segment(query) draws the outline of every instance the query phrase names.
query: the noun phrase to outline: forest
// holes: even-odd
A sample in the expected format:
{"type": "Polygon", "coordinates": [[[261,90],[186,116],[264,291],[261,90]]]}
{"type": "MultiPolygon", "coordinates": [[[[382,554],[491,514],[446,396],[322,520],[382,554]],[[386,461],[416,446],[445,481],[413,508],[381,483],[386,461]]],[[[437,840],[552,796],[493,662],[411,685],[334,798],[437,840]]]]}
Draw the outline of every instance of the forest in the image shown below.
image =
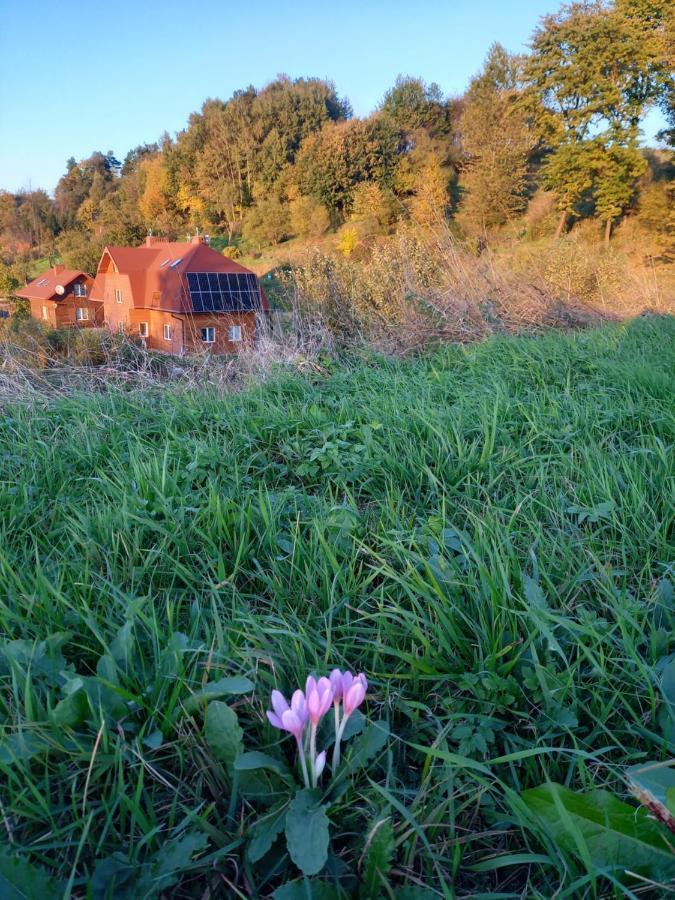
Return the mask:
{"type": "Polygon", "coordinates": [[[113,152],[96,151],[82,161],[71,158],[51,197],[45,190],[0,193],[0,285],[8,292],[32,273],[35,259],[61,260],[71,267],[94,271],[105,244],[139,244],[149,231],[175,240],[200,229],[229,255],[255,259],[271,247],[274,261],[283,258],[283,248],[327,242],[344,255],[363,254],[407,225],[422,229],[443,222],[470,252],[481,253],[486,246],[561,237],[585,223],[599,244],[609,245],[615,227],[630,219],[647,236],[651,257],[669,262],[675,215],[672,148],[675,141],[675,90],[673,78],[673,12],[666,0],[617,0],[613,2],[573,3],[542,19],[531,38],[528,54],[513,55],[496,42],[462,96],[446,97],[435,83],[400,75],[371,116],[359,118],[329,80],[280,77],[260,89],[249,85],[226,100],[208,98],[179,134],[134,148],[120,161],[113,152]],[[639,141],[644,114],[656,106],[663,111],[662,149],[648,150],[639,141]]]}

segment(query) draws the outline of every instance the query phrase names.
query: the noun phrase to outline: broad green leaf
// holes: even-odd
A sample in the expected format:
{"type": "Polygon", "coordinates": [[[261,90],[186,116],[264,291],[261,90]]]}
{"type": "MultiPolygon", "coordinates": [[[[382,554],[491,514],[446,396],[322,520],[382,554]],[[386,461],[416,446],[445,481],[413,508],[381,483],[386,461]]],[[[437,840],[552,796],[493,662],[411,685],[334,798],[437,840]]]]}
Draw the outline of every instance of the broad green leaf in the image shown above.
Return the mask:
{"type": "Polygon", "coordinates": [[[296,794],[288,809],[286,816],[285,831],[288,849],[292,860],[305,875],[316,875],[324,866],[328,855],[329,835],[329,821],[324,808],[320,803],[320,792],[304,789],[296,794]]]}
{"type": "Polygon", "coordinates": [[[288,882],[275,890],[272,896],[274,900],[338,900],[340,895],[335,887],[328,882],[315,879],[310,880],[304,879],[298,879],[291,882],[288,882]]]}
{"type": "Polygon", "coordinates": [[[284,828],[288,803],[285,802],[255,823],[250,830],[250,842],[248,846],[248,858],[254,863],[258,861],[269,851],[278,835],[284,828]]]}
{"type": "Polygon", "coordinates": [[[48,744],[44,737],[31,731],[21,731],[10,735],[0,742],[0,763],[8,765],[29,760],[46,749],[48,744]]]}
{"type": "Polygon", "coordinates": [[[243,751],[243,732],[239,724],[236,713],[226,704],[220,701],[212,701],[208,706],[207,710],[205,730],[207,741],[216,759],[221,762],[231,775],[234,770],[234,763],[236,759],[243,751]]]}
{"type": "Polygon", "coordinates": [[[242,676],[234,676],[232,677],[225,677],[215,682],[206,685],[186,699],[184,706],[186,713],[193,713],[203,704],[220,697],[231,695],[239,695],[249,693],[254,690],[254,683],[249,679],[242,676]]]}
{"type": "Polygon", "coordinates": [[[89,717],[90,709],[87,694],[83,686],[75,690],[63,699],[59,701],[51,712],[49,719],[52,724],[59,727],[73,727],[85,720],[89,717]]]}
{"type": "Polygon", "coordinates": [[[153,857],[152,862],[146,865],[135,889],[134,897],[143,898],[155,897],[175,883],[178,879],[181,871],[190,868],[194,865],[192,858],[194,854],[205,848],[208,843],[207,835],[200,833],[187,833],[180,837],[169,840],[153,857]]]}
{"type": "Polygon", "coordinates": [[[366,847],[360,887],[360,894],[363,900],[370,900],[379,896],[387,882],[387,878],[391,867],[391,860],[394,850],[394,837],[392,824],[390,816],[379,820],[370,828],[366,838],[366,847]]]}
{"type": "Polygon", "coordinates": [[[246,771],[253,771],[263,769],[272,771],[287,779],[291,775],[283,762],[259,751],[251,751],[240,755],[236,760],[234,764],[234,769],[241,772],[246,771]]]}
{"type": "Polygon", "coordinates": [[[60,897],[63,893],[56,880],[51,877],[45,870],[31,863],[13,850],[6,846],[0,846],[0,897],[4,900],[30,900],[40,898],[60,897]]]}
{"type": "Polygon", "coordinates": [[[345,768],[351,771],[355,771],[362,768],[383,749],[387,742],[389,735],[389,727],[386,721],[380,720],[369,725],[355,740],[351,746],[348,758],[345,763],[345,768]]]}
{"type": "Polygon", "coordinates": [[[130,665],[135,641],[133,631],[133,621],[127,620],[124,624],[118,631],[115,637],[110,644],[110,654],[114,660],[123,670],[127,670],[130,665]]]}
{"type": "Polygon", "coordinates": [[[524,791],[521,796],[526,805],[540,820],[548,833],[561,848],[578,856],[586,854],[597,868],[633,872],[664,883],[675,876],[675,855],[666,829],[652,819],[646,809],[632,807],[608,792],[600,790],[584,794],[575,792],[558,784],[551,783],[524,791]]]}

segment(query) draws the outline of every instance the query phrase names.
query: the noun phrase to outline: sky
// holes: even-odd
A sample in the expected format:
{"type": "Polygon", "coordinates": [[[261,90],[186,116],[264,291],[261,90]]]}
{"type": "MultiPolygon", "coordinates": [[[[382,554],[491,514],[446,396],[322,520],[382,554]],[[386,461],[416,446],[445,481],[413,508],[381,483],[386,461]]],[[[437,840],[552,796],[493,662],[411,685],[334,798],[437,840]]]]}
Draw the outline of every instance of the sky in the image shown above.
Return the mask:
{"type": "MultiPolygon", "coordinates": [[[[52,192],[70,157],[85,158],[95,150],[112,150],[120,160],[135,146],[157,140],[165,131],[175,135],[208,97],[228,98],[234,91],[252,84],[260,88],[280,74],[329,78],[351,102],[356,116],[370,113],[400,73],[437,82],[447,95],[460,94],[480,66],[492,42],[499,41],[511,52],[523,52],[541,16],[560,7],[558,0],[343,0],[336,2],[297,0],[233,2],[209,0],[117,0],[113,3],[72,0],[0,0],[0,189],[11,190],[43,188],[52,192]]],[[[658,113],[652,113],[645,122],[645,136],[650,139],[661,125],[658,113]]]]}

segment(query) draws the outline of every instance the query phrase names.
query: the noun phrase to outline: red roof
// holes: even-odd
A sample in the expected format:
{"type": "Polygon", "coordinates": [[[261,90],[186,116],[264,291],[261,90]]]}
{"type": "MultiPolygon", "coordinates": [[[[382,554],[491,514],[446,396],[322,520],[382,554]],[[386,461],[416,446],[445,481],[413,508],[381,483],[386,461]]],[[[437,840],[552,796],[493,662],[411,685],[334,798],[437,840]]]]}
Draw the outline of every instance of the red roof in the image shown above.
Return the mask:
{"type": "MultiPolygon", "coordinates": [[[[189,272],[199,272],[255,274],[197,239],[190,242],[167,242],[150,237],[148,245],[134,248],[130,247],[111,246],[105,247],[91,293],[92,299],[103,300],[103,283],[105,278],[108,258],[113,261],[114,271],[129,277],[134,308],[153,308],[176,312],[192,312],[184,276],[189,272]]],[[[262,306],[266,311],[270,308],[261,289],[262,306]]]]}
{"type": "Polygon", "coordinates": [[[52,300],[60,300],[64,294],[55,292],[58,284],[65,289],[80,276],[89,277],[85,272],[67,269],[62,266],[54,266],[39,275],[32,281],[20,290],[16,292],[16,296],[27,299],[52,300]]]}

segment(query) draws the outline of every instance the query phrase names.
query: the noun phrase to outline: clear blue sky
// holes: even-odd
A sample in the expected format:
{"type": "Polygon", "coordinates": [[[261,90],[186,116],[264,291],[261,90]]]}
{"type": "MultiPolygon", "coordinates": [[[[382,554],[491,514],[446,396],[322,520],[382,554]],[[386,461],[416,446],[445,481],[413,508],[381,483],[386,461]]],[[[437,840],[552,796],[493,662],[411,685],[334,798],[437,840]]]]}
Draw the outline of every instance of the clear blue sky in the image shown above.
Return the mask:
{"type": "MultiPolygon", "coordinates": [[[[331,78],[359,115],[372,111],[399,73],[436,81],[447,94],[462,93],[470,76],[479,69],[491,42],[498,40],[513,52],[523,51],[540,16],[559,7],[557,0],[346,0],[217,2],[213,0],[85,2],[78,0],[0,0],[0,187],[13,191],[30,186],[52,191],[70,156],[81,159],[95,150],[113,150],[120,159],[135,145],[156,140],[165,130],[172,134],[184,127],[191,112],[199,109],[207,97],[228,98],[234,90],[252,84],[260,88],[280,73],[331,78]]],[[[659,115],[651,115],[644,127],[648,138],[659,128],[659,115]]]]}

